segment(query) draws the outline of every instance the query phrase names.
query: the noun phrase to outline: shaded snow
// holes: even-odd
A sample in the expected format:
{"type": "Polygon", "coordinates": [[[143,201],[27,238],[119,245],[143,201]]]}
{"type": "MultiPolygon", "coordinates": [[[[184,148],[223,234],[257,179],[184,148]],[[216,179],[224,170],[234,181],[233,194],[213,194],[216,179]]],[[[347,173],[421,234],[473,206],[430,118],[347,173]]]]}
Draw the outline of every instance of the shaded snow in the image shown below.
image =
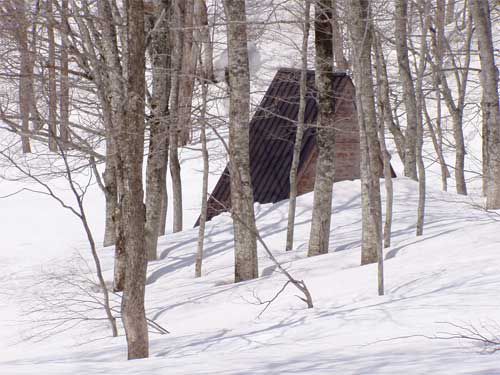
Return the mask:
{"type": "MultiPolygon", "coordinates": [[[[360,214],[359,181],[337,183],[334,189],[334,209],[331,239],[332,253],[310,259],[305,257],[312,202],[312,193],[299,198],[295,250],[286,254],[284,250],[287,202],[255,206],[261,234],[278,258],[297,278],[304,279],[312,293],[316,308],[307,310],[291,287],[258,319],[262,306],[257,305],[258,298],[264,300],[274,295],[284,281],[263,252],[259,253],[260,272],[266,275],[251,282],[233,284],[232,226],[228,215],[219,216],[207,225],[206,255],[202,279],[193,279],[197,229],[192,229],[161,239],[159,246],[160,260],[149,265],[147,296],[148,315],[171,331],[170,335],[151,334],[151,359],[125,362],[126,348],[123,337],[111,339],[104,323],[88,322],[70,331],[50,337],[40,343],[16,339],[16,330],[25,334],[37,326],[36,322],[18,323],[25,315],[9,317],[14,321],[3,322],[2,340],[6,345],[0,356],[1,374],[115,374],[162,374],[168,372],[179,374],[266,374],[277,373],[328,374],[423,373],[429,371],[445,374],[499,374],[498,355],[481,355],[482,348],[469,342],[454,340],[433,340],[420,335],[432,336],[444,331],[454,333],[456,329],[441,322],[490,326],[499,323],[500,263],[497,258],[500,247],[499,216],[475,209],[469,201],[462,202],[454,195],[431,190],[429,195],[425,236],[418,238],[414,237],[417,185],[405,179],[395,179],[394,245],[386,251],[386,296],[378,297],[376,289],[376,267],[371,265],[360,267],[360,214]]],[[[2,317],[8,304],[18,305],[21,311],[28,298],[33,303],[44,284],[35,285],[42,276],[41,268],[27,265],[8,276],[8,264],[3,266],[2,317]]],[[[101,251],[109,280],[112,274],[112,248],[101,251]]],[[[42,311],[37,319],[58,316],[50,311],[42,311]]],[[[52,271],[63,273],[64,265],[61,261],[52,271]]]]}

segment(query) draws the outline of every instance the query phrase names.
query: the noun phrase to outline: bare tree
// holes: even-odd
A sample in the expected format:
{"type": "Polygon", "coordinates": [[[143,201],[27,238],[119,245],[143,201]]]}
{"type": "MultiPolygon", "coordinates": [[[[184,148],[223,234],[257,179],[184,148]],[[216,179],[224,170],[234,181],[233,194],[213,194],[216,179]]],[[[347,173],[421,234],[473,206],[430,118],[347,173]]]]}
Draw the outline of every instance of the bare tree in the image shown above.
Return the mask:
{"type": "Polygon", "coordinates": [[[184,48],[184,27],[185,1],[181,0],[174,0],[174,11],[173,22],[174,28],[171,32],[173,50],[171,92],[170,131],[169,163],[172,185],[173,209],[173,233],[178,232],[182,230],[183,222],[182,194],[181,169],[178,152],[179,144],[180,140],[179,135],[181,132],[179,120],[180,112],[180,92],[182,67],[184,48]]]}
{"type": "Polygon", "coordinates": [[[292,250],[294,233],[297,190],[297,176],[300,159],[300,155],[302,147],[302,142],[305,124],[304,122],[306,102],[307,86],[308,44],[310,24],[310,0],[304,0],[304,12],[303,35],[301,53],[301,64],[299,110],[297,117],[297,125],[291,166],[290,169],[290,186],[289,205],[287,231],[286,248],[287,251],[292,250]]]}
{"type": "Polygon", "coordinates": [[[485,151],[482,158],[486,159],[486,167],[483,171],[486,176],[486,209],[500,209],[500,114],[498,89],[499,75],[495,60],[489,4],[487,0],[471,0],[470,3],[479,44],[479,49],[481,61],[481,83],[483,91],[483,96],[481,105],[483,117],[483,141],[486,145],[485,151]]]}
{"type": "Polygon", "coordinates": [[[334,78],[333,71],[332,18],[332,0],[322,0],[315,3],[315,16],[316,84],[318,95],[318,113],[316,138],[318,147],[318,154],[314,190],[314,198],[308,252],[308,256],[323,254],[328,252],[332,207],[332,193],[335,171],[335,136],[334,121],[335,103],[333,95],[333,82],[334,78]]]}
{"type": "Polygon", "coordinates": [[[426,0],[419,0],[420,27],[421,31],[419,55],[416,78],[417,110],[417,145],[416,152],[418,172],[419,193],[417,213],[416,235],[420,237],[423,233],[425,213],[426,193],[426,176],[425,167],[423,159],[424,129],[424,119],[423,110],[425,98],[423,85],[424,75],[426,67],[427,45],[427,33],[430,23],[430,3],[426,0]]]}
{"type": "Polygon", "coordinates": [[[438,39],[434,44],[433,52],[439,54],[433,62],[433,70],[439,77],[440,90],[447,108],[452,120],[455,154],[455,163],[454,168],[457,194],[467,195],[467,189],[465,177],[465,155],[466,153],[463,129],[463,119],[465,106],[466,92],[470,67],[470,49],[472,37],[472,19],[469,11],[463,44],[459,53],[452,50],[450,42],[445,37],[444,32],[439,28],[436,36],[438,39]],[[456,92],[454,98],[454,91],[451,86],[443,66],[439,67],[436,63],[441,63],[442,56],[440,54],[445,52],[440,51],[440,42],[446,50],[447,55],[454,69],[453,76],[455,78],[456,92]],[[463,62],[461,61],[463,55],[463,62]]]}
{"type": "Polygon", "coordinates": [[[405,105],[407,124],[405,138],[404,169],[404,175],[412,179],[417,181],[416,152],[417,124],[417,107],[415,91],[408,55],[408,0],[396,0],[395,5],[395,33],[397,36],[395,39],[399,72],[403,87],[403,100],[405,105]]]}
{"type": "Polygon", "coordinates": [[[390,159],[391,157],[386,145],[385,134],[385,124],[392,122],[392,115],[390,107],[389,98],[387,76],[384,58],[379,35],[374,32],[373,38],[373,42],[376,60],[376,76],[378,84],[377,87],[377,98],[379,119],[378,132],[383,164],[386,193],[386,197],[385,218],[383,234],[384,238],[384,248],[391,247],[392,215],[393,217],[393,186],[390,159]]]}
{"type": "Polygon", "coordinates": [[[152,15],[149,16],[149,34],[151,38],[149,48],[152,70],[152,84],[151,107],[152,117],[149,122],[149,148],[146,173],[146,250],[149,260],[155,260],[157,256],[157,246],[160,229],[162,210],[164,204],[166,185],[166,174],[169,140],[169,112],[170,82],[171,78],[169,73],[171,52],[168,26],[170,15],[170,0],[156,0],[154,5],[156,17],[152,15]]]}
{"type": "Polygon", "coordinates": [[[371,13],[369,2],[365,0],[357,0],[350,3],[350,31],[353,49],[353,57],[354,77],[357,85],[356,94],[357,111],[360,130],[361,164],[362,231],[362,245],[361,264],[378,262],[378,289],[379,295],[384,295],[382,238],[382,215],[379,177],[380,173],[380,158],[375,107],[371,55],[371,50],[373,39],[373,29],[370,25],[371,13]]]}
{"type": "Polygon", "coordinates": [[[49,142],[49,149],[54,152],[57,151],[57,144],[55,139],[57,136],[57,107],[56,64],[56,58],[55,35],[54,26],[55,22],[53,12],[53,0],[48,0],[46,2],[47,34],[49,46],[48,57],[48,69],[49,73],[48,82],[49,108],[49,122],[48,126],[49,142]]]}
{"type": "Polygon", "coordinates": [[[144,306],[147,260],[144,241],[145,237],[145,209],[143,201],[142,167],[144,148],[144,114],[145,82],[145,43],[144,4],[142,0],[128,0],[127,4],[127,91],[126,116],[119,129],[119,145],[123,163],[124,177],[123,181],[122,218],[124,222],[125,232],[126,271],[122,303],[122,318],[126,334],[128,346],[128,358],[132,359],[149,357],[149,349],[148,329],[144,306]]]}
{"type": "Polygon", "coordinates": [[[250,173],[249,146],[249,121],[250,89],[245,4],[245,0],[224,0],[224,7],[227,20],[228,62],[228,70],[230,101],[229,124],[229,157],[231,188],[231,203],[233,212],[239,219],[233,218],[235,253],[235,282],[247,280],[258,277],[258,265],[256,241],[256,230],[253,203],[253,192],[250,173]]]}

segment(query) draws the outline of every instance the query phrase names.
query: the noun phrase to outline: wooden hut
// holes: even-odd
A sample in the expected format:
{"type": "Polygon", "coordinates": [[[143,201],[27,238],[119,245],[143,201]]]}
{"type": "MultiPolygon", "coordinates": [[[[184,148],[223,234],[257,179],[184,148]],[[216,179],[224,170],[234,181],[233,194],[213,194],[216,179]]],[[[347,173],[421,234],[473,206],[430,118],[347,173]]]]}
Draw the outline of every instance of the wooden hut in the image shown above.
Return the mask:
{"type": "MultiPolygon", "coordinates": [[[[290,190],[289,177],[294,145],[299,105],[300,69],[280,68],[276,74],[254,115],[249,125],[250,139],[250,163],[254,202],[267,203],[288,199],[290,190]]],[[[334,73],[333,89],[335,106],[336,157],[335,162],[335,181],[359,179],[360,174],[360,157],[359,134],[355,107],[354,86],[348,75],[343,72],[334,73]]],[[[308,71],[307,76],[308,85],[305,118],[306,127],[303,138],[298,174],[298,195],[313,191],[314,185],[317,155],[316,134],[317,103],[314,85],[314,71],[308,71]]],[[[208,200],[208,220],[231,207],[229,171],[227,166],[208,200]]]]}

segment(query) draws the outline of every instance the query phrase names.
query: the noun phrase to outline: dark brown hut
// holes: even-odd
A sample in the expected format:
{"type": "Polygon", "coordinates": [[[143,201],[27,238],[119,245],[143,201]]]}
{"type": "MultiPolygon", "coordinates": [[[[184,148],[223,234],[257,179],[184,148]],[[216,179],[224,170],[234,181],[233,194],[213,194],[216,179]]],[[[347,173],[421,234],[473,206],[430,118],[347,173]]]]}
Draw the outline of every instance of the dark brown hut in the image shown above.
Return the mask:
{"type": "MultiPolygon", "coordinates": [[[[288,198],[290,190],[289,177],[294,145],[299,104],[300,70],[285,68],[281,68],[276,74],[249,125],[250,137],[250,167],[255,202],[264,203],[276,202],[288,198]]],[[[359,179],[360,175],[360,157],[359,132],[356,115],[354,86],[346,72],[336,72],[333,84],[333,89],[335,104],[336,156],[335,181],[359,179]]],[[[304,134],[298,173],[298,195],[313,191],[317,156],[316,133],[315,125],[317,116],[317,105],[314,84],[314,71],[308,71],[307,75],[308,87],[305,117],[306,128],[304,134]]],[[[207,219],[209,220],[231,206],[229,170],[226,166],[208,201],[207,219]]]]}

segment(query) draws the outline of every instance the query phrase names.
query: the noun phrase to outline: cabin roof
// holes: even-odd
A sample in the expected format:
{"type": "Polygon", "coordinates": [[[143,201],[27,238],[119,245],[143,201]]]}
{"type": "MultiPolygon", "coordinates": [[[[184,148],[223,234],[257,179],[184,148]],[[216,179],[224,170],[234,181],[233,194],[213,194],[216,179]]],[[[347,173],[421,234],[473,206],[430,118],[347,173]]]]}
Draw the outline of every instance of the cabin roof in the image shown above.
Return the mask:
{"type": "MultiPolygon", "coordinates": [[[[290,190],[289,175],[292,160],[300,98],[300,69],[280,68],[276,74],[254,115],[249,125],[250,145],[250,159],[251,177],[254,194],[254,201],[262,203],[276,202],[288,198],[290,190]]],[[[228,167],[224,172],[213,191],[209,201],[208,220],[220,212],[214,209],[218,201],[227,204],[230,199],[230,184],[228,167]]],[[[307,73],[308,88],[306,97],[305,124],[315,124],[317,116],[317,110],[316,91],[314,87],[315,72],[310,69],[307,73]]],[[[304,132],[299,167],[299,171],[309,157],[316,146],[314,126],[307,126],[304,132]]],[[[333,89],[334,94],[341,93],[350,80],[345,72],[334,72],[333,89]]],[[[219,211],[226,211],[222,208],[219,203],[219,211]]]]}

